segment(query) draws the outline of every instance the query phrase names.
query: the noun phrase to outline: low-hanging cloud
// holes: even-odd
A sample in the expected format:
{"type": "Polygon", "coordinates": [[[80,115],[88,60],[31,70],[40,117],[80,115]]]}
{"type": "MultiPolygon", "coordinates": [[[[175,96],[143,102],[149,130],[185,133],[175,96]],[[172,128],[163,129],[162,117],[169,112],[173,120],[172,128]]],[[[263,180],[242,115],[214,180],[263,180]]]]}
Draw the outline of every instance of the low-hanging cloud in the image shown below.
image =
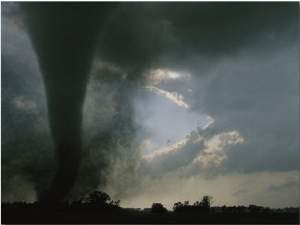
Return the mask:
{"type": "Polygon", "coordinates": [[[290,180],[286,182],[278,185],[276,184],[271,185],[267,188],[266,192],[273,193],[280,193],[284,192],[288,189],[294,188],[298,188],[299,186],[299,182],[294,180],[290,180]]]}

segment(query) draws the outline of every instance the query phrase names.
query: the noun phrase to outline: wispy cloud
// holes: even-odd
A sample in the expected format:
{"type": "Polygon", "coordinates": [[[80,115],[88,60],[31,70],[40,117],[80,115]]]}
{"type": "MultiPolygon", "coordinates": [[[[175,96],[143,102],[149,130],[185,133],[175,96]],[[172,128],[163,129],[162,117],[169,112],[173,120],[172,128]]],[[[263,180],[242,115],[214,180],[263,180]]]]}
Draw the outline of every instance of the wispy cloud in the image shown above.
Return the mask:
{"type": "Polygon", "coordinates": [[[271,185],[267,188],[266,192],[273,193],[282,193],[290,189],[295,188],[299,188],[299,181],[291,180],[284,183],[278,184],[276,184],[271,185]]]}
{"type": "Polygon", "coordinates": [[[240,196],[248,193],[248,189],[242,189],[237,191],[233,193],[232,194],[232,195],[238,197],[236,196],[240,196]]]}
{"type": "Polygon", "coordinates": [[[158,88],[153,86],[146,86],[145,88],[160,94],[164,95],[164,96],[172,101],[178,105],[183,107],[187,108],[191,107],[185,101],[184,103],[184,98],[181,94],[174,92],[169,92],[158,88]]]}

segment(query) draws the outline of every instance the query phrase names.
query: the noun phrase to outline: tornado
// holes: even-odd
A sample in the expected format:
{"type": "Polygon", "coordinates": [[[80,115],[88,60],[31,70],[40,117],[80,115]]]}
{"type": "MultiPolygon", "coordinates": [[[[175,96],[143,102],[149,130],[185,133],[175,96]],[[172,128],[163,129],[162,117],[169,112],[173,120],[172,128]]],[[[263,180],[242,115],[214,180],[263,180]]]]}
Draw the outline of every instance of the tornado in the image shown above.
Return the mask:
{"type": "Polygon", "coordinates": [[[84,102],[88,77],[93,57],[98,34],[105,19],[108,14],[116,5],[112,3],[72,2],[29,2],[20,4],[25,13],[25,17],[30,38],[36,53],[41,71],[43,76],[47,99],[49,124],[52,136],[55,146],[57,165],[57,170],[51,185],[50,189],[46,192],[37,191],[39,201],[46,202],[58,203],[64,200],[72,188],[76,179],[81,160],[82,150],[82,108],[84,102]]]}

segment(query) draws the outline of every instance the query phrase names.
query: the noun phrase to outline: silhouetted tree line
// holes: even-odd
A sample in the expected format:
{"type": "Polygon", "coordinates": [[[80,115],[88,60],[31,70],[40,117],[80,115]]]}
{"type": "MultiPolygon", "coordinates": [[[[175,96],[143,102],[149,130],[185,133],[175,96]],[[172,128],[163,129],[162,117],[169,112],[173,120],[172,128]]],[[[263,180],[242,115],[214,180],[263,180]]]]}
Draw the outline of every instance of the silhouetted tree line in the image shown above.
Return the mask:
{"type": "Polygon", "coordinates": [[[116,201],[111,200],[110,196],[107,194],[103,192],[99,191],[95,191],[87,197],[79,199],[80,200],[75,201],[70,205],[70,209],[72,210],[89,211],[99,211],[116,212],[120,211],[121,207],[119,206],[120,202],[120,200],[116,201]]]}
{"type": "MultiPolygon", "coordinates": [[[[121,208],[120,205],[120,200],[115,201],[111,199],[109,195],[104,192],[100,191],[95,191],[88,196],[75,200],[70,204],[67,202],[56,204],[47,205],[46,203],[36,202],[32,203],[20,202],[8,203],[2,202],[2,210],[14,210],[18,211],[31,210],[44,210],[67,211],[75,211],[98,212],[132,212],[130,211],[141,212],[141,209],[137,210],[121,208]]],[[[175,203],[173,207],[173,213],[214,213],[216,209],[221,213],[231,214],[240,213],[270,213],[271,209],[268,207],[259,206],[255,205],[243,206],[227,206],[225,205],[221,207],[211,207],[214,201],[212,196],[203,196],[202,201],[197,201],[190,205],[189,201],[179,202],[175,203]]],[[[148,211],[154,213],[166,213],[168,210],[164,207],[162,203],[153,203],[151,208],[143,209],[144,212],[148,211]]],[[[289,207],[291,208],[279,209],[275,210],[274,212],[299,212],[299,208],[289,207]]]]}
{"type": "Polygon", "coordinates": [[[271,211],[272,210],[268,207],[259,206],[253,205],[249,205],[248,207],[242,206],[227,206],[225,205],[220,208],[222,208],[222,212],[225,213],[231,214],[232,213],[243,213],[247,212],[254,213],[270,213],[271,211]]]}
{"type": "Polygon", "coordinates": [[[236,213],[242,213],[246,212],[247,208],[248,207],[242,206],[227,206],[225,205],[221,207],[223,213],[229,213],[227,214],[236,213]]]}
{"type": "Polygon", "coordinates": [[[38,202],[32,203],[21,202],[7,203],[2,203],[2,210],[39,210],[72,211],[86,211],[109,212],[119,212],[121,209],[120,205],[120,200],[116,201],[111,200],[110,196],[103,192],[99,191],[95,191],[88,196],[74,201],[70,205],[68,202],[64,202],[55,204],[50,204],[38,202]]]}
{"type": "Polygon", "coordinates": [[[189,201],[185,201],[184,203],[179,202],[175,203],[173,207],[173,211],[176,213],[187,213],[191,212],[204,213],[209,213],[210,211],[211,204],[213,203],[213,197],[211,196],[203,196],[202,200],[201,201],[197,201],[192,205],[189,204],[189,201]]]}
{"type": "MultiPolygon", "coordinates": [[[[173,212],[176,213],[215,213],[215,209],[221,209],[221,213],[231,214],[238,213],[270,213],[271,209],[268,207],[259,206],[255,205],[249,205],[248,207],[242,206],[227,206],[225,205],[221,207],[211,207],[214,201],[212,196],[203,196],[202,200],[201,201],[197,201],[191,205],[190,205],[189,201],[185,201],[184,203],[180,202],[175,203],[173,207],[173,212]]],[[[163,207],[161,203],[153,203],[152,205],[151,212],[158,213],[163,213],[168,211],[163,207]]]]}

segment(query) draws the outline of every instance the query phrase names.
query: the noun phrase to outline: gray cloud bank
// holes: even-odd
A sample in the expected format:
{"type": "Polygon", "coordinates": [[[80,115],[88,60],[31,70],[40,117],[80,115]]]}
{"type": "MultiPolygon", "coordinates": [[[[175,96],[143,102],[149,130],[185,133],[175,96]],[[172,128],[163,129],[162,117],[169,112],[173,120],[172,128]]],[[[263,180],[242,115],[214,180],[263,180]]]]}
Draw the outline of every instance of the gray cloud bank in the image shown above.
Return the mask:
{"type": "MultiPolygon", "coordinates": [[[[142,193],[139,182],[141,176],[159,179],[165,175],[175,175],[184,178],[195,176],[202,176],[209,178],[234,172],[247,173],[263,171],[273,172],[299,170],[299,55],[298,51],[299,11],[298,3],[196,3],[144,3],[121,3],[108,17],[103,27],[99,32],[99,44],[87,91],[84,109],[84,149],[83,158],[77,181],[69,198],[82,195],[101,187],[113,191],[114,195],[120,197],[142,193]],[[183,96],[183,100],[191,106],[188,110],[209,116],[215,121],[205,129],[198,127],[179,142],[146,156],[140,154],[145,147],[142,141],[151,138],[151,132],[142,130],[143,120],[136,115],[139,111],[137,101],[143,101],[145,106],[149,97],[142,94],[148,84],[169,92],[174,92],[183,96]],[[190,74],[190,79],[159,80],[155,82],[150,70],[163,69],[190,74]],[[136,192],[128,190],[134,186],[136,192]]],[[[31,185],[48,186],[53,172],[54,164],[53,153],[53,145],[47,125],[47,114],[41,77],[33,50],[27,37],[25,28],[21,28],[17,21],[21,20],[16,4],[2,3],[2,192],[2,198],[6,200],[35,200],[31,185]],[[15,187],[20,184],[24,186],[24,193],[15,187]]],[[[286,186],[269,186],[269,191],[275,191],[286,186]]],[[[248,192],[245,188],[232,194],[236,196],[248,192]]]]}
{"type": "Polygon", "coordinates": [[[276,193],[281,193],[288,189],[295,187],[299,187],[299,182],[291,180],[289,181],[288,181],[284,183],[278,185],[274,184],[275,185],[270,185],[267,190],[267,192],[276,193]]]}

